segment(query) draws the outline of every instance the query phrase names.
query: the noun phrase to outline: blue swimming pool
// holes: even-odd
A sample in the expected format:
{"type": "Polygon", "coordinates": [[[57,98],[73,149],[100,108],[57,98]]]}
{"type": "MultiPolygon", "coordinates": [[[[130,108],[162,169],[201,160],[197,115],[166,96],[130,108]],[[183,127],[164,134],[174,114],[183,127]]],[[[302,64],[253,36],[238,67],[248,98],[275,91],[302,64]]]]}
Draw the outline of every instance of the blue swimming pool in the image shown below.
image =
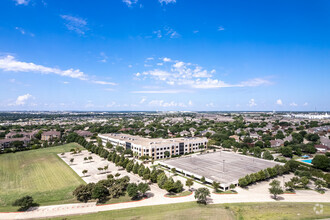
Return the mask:
{"type": "Polygon", "coordinates": [[[311,164],[312,163],[312,159],[305,159],[307,160],[302,160],[300,161],[305,162],[311,164]]]}

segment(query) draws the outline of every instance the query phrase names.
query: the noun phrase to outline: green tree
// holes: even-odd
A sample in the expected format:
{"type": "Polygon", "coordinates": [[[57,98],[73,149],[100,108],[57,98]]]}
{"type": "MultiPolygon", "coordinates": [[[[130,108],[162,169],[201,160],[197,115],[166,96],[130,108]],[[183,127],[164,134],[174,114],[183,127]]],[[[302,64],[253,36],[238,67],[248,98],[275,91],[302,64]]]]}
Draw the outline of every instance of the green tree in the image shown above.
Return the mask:
{"type": "Polygon", "coordinates": [[[219,183],[215,181],[213,181],[212,185],[214,189],[214,192],[217,192],[220,186],[220,183],[219,183]]]}
{"type": "Polygon", "coordinates": [[[101,203],[105,202],[107,198],[109,195],[109,191],[104,185],[100,184],[96,184],[92,192],[92,198],[94,199],[98,199],[98,202],[101,203]]]}
{"type": "Polygon", "coordinates": [[[293,191],[295,187],[295,184],[291,181],[287,181],[289,182],[285,182],[285,188],[290,191],[293,191]]]}
{"type": "Polygon", "coordinates": [[[328,156],[322,155],[317,155],[313,158],[312,163],[316,168],[321,169],[326,171],[326,170],[330,168],[330,158],[326,157],[328,156]]]}
{"type": "Polygon", "coordinates": [[[157,183],[159,187],[159,188],[163,189],[163,187],[166,181],[167,181],[167,177],[165,173],[160,173],[162,174],[158,175],[157,179],[157,183]]]}
{"type": "Polygon", "coordinates": [[[131,161],[127,164],[126,168],[127,172],[131,172],[132,171],[134,166],[134,162],[132,161],[131,161]]]}
{"type": "Polygon", "coordinates": [[[138,162],[134,164],[136,165],[133,166],[133,172],[134,174],[138,174],[139,169],[139,165],[138,162]]]}
{"type": "Polygon", "coordinates": [[[276,201],[278,195],[283,194],[283,191],[280,185],[280,182],[277,180],[273,180],[270,184],[271,188],[270,186],[269,191],[273,196],[276,201]]]}
{"type": "Polygon", "coordinates": [[[270,152],[266,150],[267,151],[264,151],[263,155],[263,159],[270,160],[274,160],[274,158],[270,152]]]}
{"type": "Polygon", "coordinates": [[[86,185],[81,185],[76,188],[73,192],[73,194],[77,199],[79,201],[83,202],[87,202],[92,199],[92,192],[95,186],[95,184],[94,183],[90,183],[86,185]]]}
{"type": "Polygon", "coordinates": [[[207,197],[211,196],[210,195],[210,192],[208,188],[202,187],[204,188],[200,188],[196,190],[195,195],[195,199],[197,199],[197,202],[200,203],[205,204],[206,206],[207,202],[207,197]]]}
{"type": "Polygon", "coordinates": [[[138,171],[138,175],[141,177],[143,177],[144,172],[145,168],[143,164],[141,164],[139,170],[138,171]]]}
{"type": "Polygon", "coordinates": [[[84,176],[87,174],[88,170],[83,170],[82,173],[84,176]]]}
{"type": "Polygon", "coordinates": [[[314,183],[317,190],[321,190],[323,186],[324,188],[326,186],[326,183],[323,181],[319,179],[317,179],[314,183]]]}
{"type": "Polygon", "coordinates": [[[200,180],[202,183],[206,183],[206,180],[204,176],[202,176],[200,180]]]}
{"type": "Polygon", "coordinates": [[[150,186],[146,183],[139,183],[138,187],[138,191],[143,194],[141,195],[144,196],[146,192],[150,190],[150,186]]]}
{"type": "Polygon", "coordinates": [[[292,148],[290,147],[283,147],[281,150],[281,152],[283,156],[292,158],[293,154],[292,152],[292,148]]]}
{"type": "Polygon", "coordinates": [[[113,148],[113,145],[109,142],[106,143],[106,148],[111,149],[113,148]]]}
{"type": "Polygon", "coordinates": [[[306,188],[307,184],[308,186],[309,180],[306,176],[303,176],[300,180],[300,182],[303,188],[306,188]]]}
{"type": "Polygon", "coordinates": [[[14,201],[12,205],[15,206],[20,206],[19,211],[23,211],[27,210],[34,205],[34,201],[32,197],[30,196],[25,196],[21,198],[16,200],[17,201],[14,201]]]}
{"type": "Polygon", "coordinates": [[[194,183],[193,179],[190,179],[190,178],[186,180],[186,186],[189,187],[189,191],[191,187],[194,183]]]}
{"type": "Polygon", "coordinates": [[[247,186],[248,184],[248,183],[245,177],[243,177],[238,180],[240,181],[238,181],[240,186],[243,187],[247,186]]]}
{"type": "Polygon", "coordinates": [[[139,194],[138,191],[138,187],[136,183],[131,183],[129,184],[128,184],[127,188],[127,192],[129,196],[133,199],[137,198],[139,194]]]}
{"type": "Polygon", "coordinates": [[[174,184],[174,190],[177,194],[178,193],[183,191],[183,185],[181,181],[179,180],[177,180],[174,184]]]}
{"type": "Polygon", "coordinates": [[[168,178],[166,182],[164,183],[163,187],[166,191],[170,192],[174,192],[175,190],[174,184],[174,180],[172,178],[168,178]]]}

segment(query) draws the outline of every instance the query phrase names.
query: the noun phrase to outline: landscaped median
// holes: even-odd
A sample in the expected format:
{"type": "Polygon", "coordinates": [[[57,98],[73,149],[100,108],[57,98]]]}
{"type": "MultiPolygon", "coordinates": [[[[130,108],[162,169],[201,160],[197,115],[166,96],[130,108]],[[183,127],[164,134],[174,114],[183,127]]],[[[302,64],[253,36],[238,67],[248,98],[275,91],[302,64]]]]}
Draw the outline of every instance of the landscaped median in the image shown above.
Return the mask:
{"type": "Polygon", "coordinates": [[[183,191],[183,192],[175,194],[172,194],[168,193],[163,196],[169,198],[174,198],[187,197],[193,194],[193,192],[191,191],[183,191]]]}
{"type": "Polygon", "coordinates": [[[220,195],[225,195],[234,194],[232,195],[238,194],[238,192],[231,190],[226,191],[218,190],[216,192],[212,192],[213,194],[220,195]]]}

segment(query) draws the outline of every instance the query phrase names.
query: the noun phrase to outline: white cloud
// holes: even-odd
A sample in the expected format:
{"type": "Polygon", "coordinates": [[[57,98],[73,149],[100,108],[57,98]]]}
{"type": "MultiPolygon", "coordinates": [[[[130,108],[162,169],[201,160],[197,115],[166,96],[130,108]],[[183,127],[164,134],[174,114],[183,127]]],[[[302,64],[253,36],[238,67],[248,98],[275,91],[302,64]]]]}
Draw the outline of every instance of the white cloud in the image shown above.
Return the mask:
{"type": "Polygon", "coordinates": [[[249,104],[247,104],[251,107],[256,106],[257,105],[254,99],[250,99],[249,104]]]}
{"type": "Polygon", "coordinates": [[[182,36],[176,31],[172,28],[165,26],[164,28],[157,30],[153,31],[153,34],[158,38],[168,37],[171,38],[178,38],[182,36]]]}
{"type": "Polygon", "coordinates": [[[85,104],[85,108],[90,108],[95,107],[95,106],[91,100],[88,100],[86,106],[85,104]]]}
{"type": "Polygon", "coordinates": [[[115,107],[116,106],[116,102],[113,101],[112,103],[106,105],[106,107],[115,107]]]}
{"type": "Polygon", "coordinates": [[[306,102],[302,105],[304,106],[308,106],[308,103],[306,102]]]}
{"type": "Polygon", "coordinates": [[[28,4],[30,0],[14,0],[16,3],[16,5],[28,5],[28,4]]]}
{"type": "MultiPolygon", "coordinates": [[[[47,67],[42,65],[38,65],[33,63],[22,62],[15,59],[16,58],[10,55],[8,55],[0,59],[0,70],[6,71],[19,72],[34,72],[44,74],[54,74],[62,76],[67,77],[83,80],[88,80],[88,76],[78,69],[72,69],[62,70],[57,68],[47,67]]],[[[96,84],[107,85],[116,85],[116,83],[103,81],[92,80],[91,82],[96,84]]]]}
{"type": "Polygon", "coordinates": [[[116,83],[104,81],[96,81],[92,80],[94,81],[90,81],[95,84],[106,85],[118,85],[116,83]]]}
{"type": "Polygon", "coordinates": [[[176,0],[160,0],[158,1],[162,4],[165,3],[166,5],[172,3],[176,3],[176,0]]]}
{"type": "Polygon", "coordinates": [[[41,65],[37,65],[37,64],[18,61],[12,56],[8,55],[3,58],[0,58],[0,69],[5,70],[3,71],[24,72],[37,72],[45,74],[49,74],[51,73],[63,76],[65,76],[73,78],[77,78],[82,80],[86,80],[86,75],[78,69],[74,70],[75,69],[62,70],[55,68],[46,67],[41,65]]]}
{"type": "Polygon", "coordinates": [[[252,79],[247,81],[244,81],[238,84],[237,86],[240,87],[254,87],[264,85],[271,85],[271,82],[265,79],[257,78],[252,79]]]}
{"type": "Polygon", "coordinates": [[[104,52],[100,52],[101,61],[100,59],[99,62],[106,63],[108,59],[108,58],[104,52]]]}
{"type": "Polygon", "coordinates": [[[253,87],[265,85],[270,85],[271,82],[265,79],[258,78],[252,79],[235,84],[230,84],[220,80],[214,78],[214,74],[216,74],[216,70],[213,69],[209,71],[196,64],[188,63],[182,61],[174,60],[164,57],[166,58],[161,58],[164,62],[162,66],[160,66],[153,70],[145,71],[141,73],[139,72],[135,74],[136,78],[142,80],[150,79],[164,82],[168,85],[175,86],[180,86],[184,85],[192,88],[207,89],[215,88],[232,87],[253,87]]]}
{"type": "Polygon", "coordinates": [[[225,83],[225,82],[217,80],[218,79],[212,79],[208,78],[207,80],[199,80],[199,79],[193,82],[191,85],[194,88],[207,89],[214,88],[218,88],[233,87],[230,85],[225,83]]]}
{"type": "Polygon", "coordinates": [[[129,7],[130,7],[137,3],[139,1],[137,0],[122,0],[123,4],[124,3],[129,7]]]}
{"type": "Polygon", "coordinates": [[[25,95],[18,96],[14,105],[19,105],[17,106],[24,105],[25,105],[28,100],[32,98],[33,98],[33,96],[29,94],[25,94],[25,95]]]}
{"type": "Polygon", "coordinates": [[[208,103],[207,102],[206,107],[215,107],[214,103],[212,102],[208,103]]]}
{"type": "Polygon", "coordinates": [[[156,38],[161,38],[162,37],[162,33],[161,30],[157,30],[152,32],[158,37],[156,38]]]}
{"type": "Polygon", "coordinates": [[[65,20],[66,23],[65,24],[68,30],[73,31],[79,34],[84,35],[86,30],[87,30],[87,22],[86,20],[81,18],[68,15],[60,15],[61,18],[65,20]]]}
{"type": "Polygon", "coordinates": [[[276,102],[276,104],[282,106],[283,104],[283,103],[281,99],[278,99],[276,102]]]}
{"type": "Polygon", "coordinates": [[[188,105],[191,106],[193,105],[193,102],[190,100],[189,99],[188,105]]]}
{"type": "Polygon", "coordinates": [[[299,106],[294,102],[293,102],[289,104],[291,105],[289,106],[297,107],[295,106],[299,106]]]}
{"type": "Polygon", "coordinates": [[[219,26],[218,29],[218,31],[224,31],[225,30],[223,26],[219,26]]]}
{"type": "Polygon", "coordinates": [[[180,68],[184,66],[185,64],[185,63],[181,61],[176,63],[172,66],[176,68],[180,68]]]}
{"type": "Polygon", "coordinates": [[[139,103],[142,104],[146,101],[146,98],[142,98],[139,103]]]}
{"type": "Polygon", "coordinates": [[[149,102],[149,106],[154,106],[167,108],[170,107],[187,107],[187,105],[181,102],[176,102],[172,101],[170,102],[166,102],[163,100],[153,100],[149,102]]]}
{"type": "Polygon", "coordinates": [[[128,67],[131,68],[134,66],[130,64],[129,63],[128,67]]]}
{"type": "Polygon", "coordinates": [[[131,93],[144,94],[172,94],[183,93],[192,92],[188,90],[147,90],[145,91],[134,91],[131,93]]]}
{"type": "Polygon", "coordinates": [[[23,35],[28,35],[32,37],[36,36],[32,33],[26,32],[23,28],[19,27],[15,27],[15,29],[21,33],[23,35]]]}

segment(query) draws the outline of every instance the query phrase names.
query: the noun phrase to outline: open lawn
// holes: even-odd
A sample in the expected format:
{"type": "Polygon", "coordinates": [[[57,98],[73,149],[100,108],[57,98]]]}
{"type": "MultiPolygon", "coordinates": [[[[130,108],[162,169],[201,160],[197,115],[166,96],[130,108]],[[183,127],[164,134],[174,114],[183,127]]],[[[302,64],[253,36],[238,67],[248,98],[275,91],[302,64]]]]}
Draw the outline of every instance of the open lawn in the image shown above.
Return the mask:
{"type": "Polygon", "coordinates": [[[77,202],[72,195],[72,191],[79,185],[85,182],[66,164],[57,156],[58,153],[71,151],[69,150],[80,146],[74,143],[65,145],[40,149],[0,155],[0,211],[13,211],[17,210],[17,207],[12,207],[11,205],[13,201],[25,195],[29,195],[33,197],[36,203],[42,205],[46,205],[77,202]]]}
{"type": "MultiPolygon", "coordinates": [[[[188,203],[183,203],[164,205],[143,207],[101,212],[92,214],[71,216],[67,216],[64,218],[68,220],[81,219],[94,219],[150,219],[215,219],[269,219],[273,220],[276,219],[317,219],[330,217],[330,203],[323,204],[323,212],[320,214],[315,214],[314,209],[315,203],[275,203],[277,202],[269,203],[248,203],[208,205],[200,205],[195,202],[190,202],[188,203]]],[[[55,218],[56,220],[63,219],[63,217],[55,218]]]]}

